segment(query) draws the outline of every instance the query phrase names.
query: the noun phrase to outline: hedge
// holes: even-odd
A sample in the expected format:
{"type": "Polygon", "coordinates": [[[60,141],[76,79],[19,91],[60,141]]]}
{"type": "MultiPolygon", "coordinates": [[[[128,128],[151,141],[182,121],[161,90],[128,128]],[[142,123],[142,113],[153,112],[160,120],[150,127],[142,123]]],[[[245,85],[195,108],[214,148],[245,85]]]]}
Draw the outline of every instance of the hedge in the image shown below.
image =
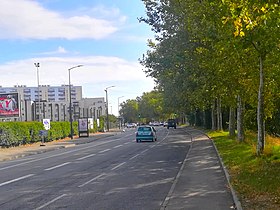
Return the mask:
{"type": "MultiPolygon", "coordinates": [[[[40,122],[0,122],[0,147],[7,147],[16,146],[24,144],[28,144],[38,142],[40,142],[42,137],[39,134],[40,130],[44,130],[44,125],[40,122]]],[[[48,136],[44,137],[44,141],[51,141],[65,138],[70,136],[70,122],[51,122],[50,126],[50,130],[48,132],[48,136]]],[[[93,133],[100,131],[104,131],[104,119],[100,118],[100,125],[99,129],[96,122],[94,122],[94,128],[88,132],[93,133]]],[[[78,136],[78,122],[74,121],[73,124],[73,134],[78,136]]]]}

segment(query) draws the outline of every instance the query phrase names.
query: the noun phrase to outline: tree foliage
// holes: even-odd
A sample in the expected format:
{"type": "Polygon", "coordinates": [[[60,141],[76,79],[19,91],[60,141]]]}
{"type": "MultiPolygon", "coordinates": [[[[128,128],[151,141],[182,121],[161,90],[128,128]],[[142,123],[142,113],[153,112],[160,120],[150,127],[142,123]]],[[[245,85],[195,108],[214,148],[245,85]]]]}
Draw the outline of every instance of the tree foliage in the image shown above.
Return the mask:
{"type": "Polygon", "coordinates": [[[162,91],[156,90],[154,90],[150,92],[143,93],[141,97],[138,97],[134,100],[128,100],[120,105],[121,107],[120,111],[121,115],[125,120],[125,122],[140,122],[145,123],[156,120],[157,121],[162,121],[167,119],[170,115],[170,113],[166,110],[164,110],[163,99],[162,91]]]}
{"type": "MultiPolygon", "coordinates": [[[[187,114],[201,110],[208,110],[213,108],[213,101],[221,101],[221,107],[224,113],[229,113],[228,109],[237,108],[237,95],[246,104],[245,117],[250,113],[251,119],[258,119],[258,125],[257,130],[262,130],[260,136],[264,134],[264,124],[266,119],[273,119],[279,97],[278,88],[280,83],[279,72],[279,40],[280,24],[279,1],[273,0],[269,1],[255,0],[257,1],[243,0],[239,1],[233,0],[142,0],[146,7],[147,16],[139,19],[149,25],[155,33],[155,41],[149,40],[149,49],[139,62],[144,66],[147,75],[155,78],[162,93],[162,110],[187,114]]],[[[256,123],[248,122],[243,125],[248,128],[256,123]]],[[[258,138],[263,143],[264,139],[258,138]]],[[[215,112],[212,111],[214,119],[215,112]]],[[[266,127],[270,128],[269,123],[266,127]]]]}

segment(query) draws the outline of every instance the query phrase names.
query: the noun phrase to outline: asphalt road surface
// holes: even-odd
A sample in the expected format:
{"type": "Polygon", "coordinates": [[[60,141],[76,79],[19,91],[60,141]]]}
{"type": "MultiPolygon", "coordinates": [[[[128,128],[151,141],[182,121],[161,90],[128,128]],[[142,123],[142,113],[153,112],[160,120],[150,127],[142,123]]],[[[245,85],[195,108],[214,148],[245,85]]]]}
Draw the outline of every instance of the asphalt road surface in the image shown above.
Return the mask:
{"type": "Polygon", "coordinates": [[[146,142],[136,143],[135,138],[135,129],[130,129],[125,132],[114,136],[101,139],[93,142],[72,147],[48,152],[42,154],[34,155],[12,161],[0,162],[0,209],[92,209],[100,210],[105,209],[135,210],[140,209],[150,210],[160,209],[166,197],[170,191],[173,182],[180,170],[182,164],[190,147],[191,139],[191,135],[183,129],[168,129],[161,127],[157,127],[158,142],[146,142]]]}

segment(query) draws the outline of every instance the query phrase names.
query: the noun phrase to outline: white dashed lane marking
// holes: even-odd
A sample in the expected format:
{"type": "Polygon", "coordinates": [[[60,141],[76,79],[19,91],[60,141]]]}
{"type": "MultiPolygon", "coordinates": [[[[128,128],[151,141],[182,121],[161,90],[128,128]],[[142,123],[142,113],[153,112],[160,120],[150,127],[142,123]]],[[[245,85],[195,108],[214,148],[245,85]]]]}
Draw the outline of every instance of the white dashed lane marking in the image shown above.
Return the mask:
{"type": "Polygon", "coordinates": [[[62,167],[71,163],[72,162],[68,162],[58,165],[45,169],[43,170],[48,171],[49,171],[54,169],[62,167]]]}

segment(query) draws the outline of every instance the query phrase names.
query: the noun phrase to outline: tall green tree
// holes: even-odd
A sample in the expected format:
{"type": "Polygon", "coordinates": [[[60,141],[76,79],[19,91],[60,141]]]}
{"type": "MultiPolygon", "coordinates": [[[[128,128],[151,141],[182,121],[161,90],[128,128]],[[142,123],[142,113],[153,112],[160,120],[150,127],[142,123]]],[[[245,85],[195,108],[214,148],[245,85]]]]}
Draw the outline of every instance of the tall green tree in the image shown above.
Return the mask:
{"type": "MultiPolygon", "coordinates": [[[[172,109],[187,113],[213,108],[212,121],[213,125],[218,124],[221,128],[221,114],[215,114],[217,110],[231,109],[231,114],[237,107],[238,129],[238,140],[244,139],[244,126],[252,126],[243,123],[243,118],[257,110],[258,144],[257,153],[261,154],[264,147],[264,128],[265,118],[273,118],[273,111],[279,98],[277,87],[280,83],[279,76],[279,1],[274,0],[268,1],[258,0],[254,1],[244,0],[239,1],[233,0],[202,0],[198,1],[186,0],[143,0],[147,11],[147,18],[139,19],[150,25],[155,34],[155,42],[149,42],[150,49],[140,62],[145,66],[147,75],[155,78],[163,92],[164,104],[169,104],[172,109]],[[252,109],[247,111],[244,107],[252,109]]],[[[231,130],[235,128],[234,117],[230,116],[231,130]]]]}
{"type": "Polygon", "coordinates": [[[139,114],[138,108],[138,104],[137,100],[133,99],[128,99],[130,100],[125,100],[127,101],[121,104],[120,105],[120,114],[124,119],[125,122],[130,122],[128,123],[137,122],[138,120],[138,112],[139,114]]]}
{"type": "MultiPolygon", "coordinates": [[[[224,16],[224,23],[230,22],[234,27],[234,36],[245,40],[244,41],[250,44],[252,49],[257,53],[259,68],[259,79],[258,102],[257,114],[258,134],[257,154],[261,154],[263,152],[265,140],[265,95],[264,97],[266,75],[269,74],[269,69],[264,66],[270,67],[270,63],[264,63],[268,56],[274,56],[279,49],[280,19],[279,1],[265,1],[259,0],[255,1],[245,0],[239,1],[223,0],[223,3],[228,6],[228,7],[231,12],[230,16],[224,16]],[[267,72],[265,75],[265,68],[267,72]]],[[[250,49],[249,45],[244,49],[250,49]]]]}

